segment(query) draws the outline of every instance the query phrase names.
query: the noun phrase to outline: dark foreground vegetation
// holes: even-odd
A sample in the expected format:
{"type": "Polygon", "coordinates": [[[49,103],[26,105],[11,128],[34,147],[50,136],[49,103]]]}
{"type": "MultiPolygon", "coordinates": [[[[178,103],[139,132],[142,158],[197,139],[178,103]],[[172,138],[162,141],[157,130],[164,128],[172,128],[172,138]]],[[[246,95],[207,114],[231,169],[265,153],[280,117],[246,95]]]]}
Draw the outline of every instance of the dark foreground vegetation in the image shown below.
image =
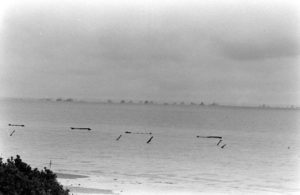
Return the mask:
{"type": "Polygon", "coordinates": [[[0,195],[60,195],[68,195],[70,190],[64,190],[62,185],[59,184],[56,179],[57,177],[53,172],[45,167],[44,170],[39,171],[37,168],[33,169],[27,164],[23,161],[18,154],[15,159],[12,157],[5,162],[0,157],[0,195]]]}

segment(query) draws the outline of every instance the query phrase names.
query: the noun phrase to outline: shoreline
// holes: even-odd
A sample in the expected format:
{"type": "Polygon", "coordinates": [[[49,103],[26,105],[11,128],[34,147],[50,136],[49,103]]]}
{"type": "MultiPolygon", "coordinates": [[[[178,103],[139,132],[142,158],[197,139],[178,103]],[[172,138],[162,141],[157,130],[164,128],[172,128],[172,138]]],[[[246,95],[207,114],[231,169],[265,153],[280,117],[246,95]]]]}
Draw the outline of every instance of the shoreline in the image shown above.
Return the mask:
{"type": "Polygon", "coordinates": [[[105,194],[116,195],[118,194],[114,193],[112,189],[105,189],[95,188],[85,187],[81,187],[79,183],[78,185],[77,183],[78,186],[74,186],[77,185],[74,183],[71,182],[71,184],[64,184],[66,183],[61,181],[63,180],[68,181],[68,183],[72,180],[80,179],[85,178],[89,178],[89,176],[76,174],[64,173],[59,172],[55,172],[58,182],[62,184],[66,190],[67,189],[70,190],[70,193],[75,195],[86,194],[84,195],[89,194],[101,195],[105,194]]]}

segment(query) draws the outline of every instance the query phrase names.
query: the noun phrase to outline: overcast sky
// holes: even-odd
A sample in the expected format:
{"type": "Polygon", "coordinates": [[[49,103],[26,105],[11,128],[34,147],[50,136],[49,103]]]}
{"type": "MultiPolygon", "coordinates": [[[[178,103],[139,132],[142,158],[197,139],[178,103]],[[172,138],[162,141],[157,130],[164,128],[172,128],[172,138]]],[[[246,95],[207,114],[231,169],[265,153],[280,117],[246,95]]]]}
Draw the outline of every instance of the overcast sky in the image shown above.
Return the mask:
{"type": "Polygon", "coordinates": [[[174,0],[98,1],[87,0],[77,1],[0,1],[0,97],[65,97],[97,99],[175,101],[214,102],[240,104],[293,104],[300,105],[300,90],[299,45],[300,41],[299,24],[299,3],[295,1],[261,1],[248,0],[204,1],[174,0]]]}

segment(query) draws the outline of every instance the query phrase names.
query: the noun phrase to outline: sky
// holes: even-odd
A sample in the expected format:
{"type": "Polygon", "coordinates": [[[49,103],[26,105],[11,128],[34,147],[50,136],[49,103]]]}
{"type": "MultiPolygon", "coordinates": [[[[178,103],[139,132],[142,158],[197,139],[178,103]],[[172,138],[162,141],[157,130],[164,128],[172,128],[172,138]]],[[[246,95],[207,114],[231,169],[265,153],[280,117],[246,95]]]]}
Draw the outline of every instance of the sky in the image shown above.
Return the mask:
{"type": "Polygon", "coordinates": [[[207,1],[149,0],[108,1],[92,0],[28,1],[0,0],[0,97],[45,98],[69,97],[80,99],[147,100],[172,102],[176,101],[195,102],[214,102],[243,105],[254,104],[285,105],[300,105],[299,45],[300,41],[299,24],[300,5],[297,1],[275,0],[264,1],[246,0],[207,1]]]}

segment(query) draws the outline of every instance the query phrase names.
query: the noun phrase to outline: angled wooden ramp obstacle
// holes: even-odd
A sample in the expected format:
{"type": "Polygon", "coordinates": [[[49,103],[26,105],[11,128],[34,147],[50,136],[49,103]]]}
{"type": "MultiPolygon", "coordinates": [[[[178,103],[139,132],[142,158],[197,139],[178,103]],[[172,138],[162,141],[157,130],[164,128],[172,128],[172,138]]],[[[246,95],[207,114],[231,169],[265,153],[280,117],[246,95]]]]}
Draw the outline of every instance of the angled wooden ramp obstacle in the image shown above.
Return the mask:
{"type": "MultiPolygon", "coordinates": [[[[152,132],[137,132],[125,131],[124,134],[132,134],[147,135],[152,135],[152,132]]],[[[120,134],[116,139],[116,141],[119,141],[123,134],[120,134]]],[[[151,138],[145,143],[150,143],[153,138],[153,136],[151,136],[151,138]]]]}
{"type": "MultiPolygon", "coordinates": [[[[199,135],[195,137],[200,138],[208,138],[219,139],[218,144],[217,142],[217,146],[219,146],[223,140],[223,137],[221,136],[201,136],[199,135]]],[[[223,150],[227,144],[223,144],[221,147],[223,150]]]]}
{"type": "MultiPolygon", "coordinates": [[[[8,126],[11,127],[25,127],[25,125],[23,124],[13,124],[9,123],[8,126]]],[[[13,129],[12,128],[12,132],[11,130],[10,136],[13,136],[16,131],[13,129]]]]}

